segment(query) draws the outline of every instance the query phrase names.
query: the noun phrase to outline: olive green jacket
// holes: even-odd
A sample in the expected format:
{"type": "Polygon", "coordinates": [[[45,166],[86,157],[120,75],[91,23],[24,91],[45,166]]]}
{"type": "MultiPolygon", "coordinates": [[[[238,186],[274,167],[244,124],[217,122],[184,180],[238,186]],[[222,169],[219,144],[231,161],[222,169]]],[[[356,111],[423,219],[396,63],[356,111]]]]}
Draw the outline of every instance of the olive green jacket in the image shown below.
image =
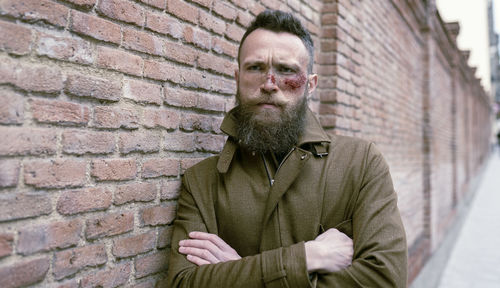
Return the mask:
{"type": "Polygon", "coordinates": [[[272,155],[257,154],[240,147],[235,139],[235,119],[231,112],[224,119],[221,128],[229,137],[220,155],[206,159],[185,172],[173,234],[168,276],[169,287],[390,287],[407,287],[407,249],[404,229],[397,206],[397,196],[394,191],[388,166],[373,144],[354,138],[326,134],[311,111],[307,110],[306,129],[298,144],[284,159],[280,165],[272,155]],[[346,269],[335,273],[308,275],[306,267],[304,242],[316,238],[321,232],[333,227],[339,229],[353,239],[354,251],[352,265],[346,269]],[[239,260],[199,266],[187,261],[186,257],[178,252],[178,241],[188,238],[187,234],[192,231],[202,231],[217,234],[243,257],[239,260]]]}

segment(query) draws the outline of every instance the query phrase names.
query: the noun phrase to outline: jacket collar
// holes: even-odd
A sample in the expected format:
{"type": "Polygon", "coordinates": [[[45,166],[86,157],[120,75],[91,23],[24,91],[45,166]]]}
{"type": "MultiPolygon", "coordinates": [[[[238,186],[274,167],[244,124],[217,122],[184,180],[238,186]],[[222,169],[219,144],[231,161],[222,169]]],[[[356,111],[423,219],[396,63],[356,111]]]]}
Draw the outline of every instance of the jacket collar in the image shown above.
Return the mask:
{"type": "MultiPolygon", "coordinates": [[[[238,145],[237,142],[237,120],[234,114],[234,108],[225,117],[220,127],[223,132],[229,136],[229,137],[222,151],[219,156],[217,167],[220,173],[226,173],[229,167],[238,145]]],[[[330,138],[323,129],[312,111],[307,107],[305,118],[305,127],[303,133],[299,138],[297,146],[301,147],[309,143],[329,143],[331,142],[330,138]]]]}

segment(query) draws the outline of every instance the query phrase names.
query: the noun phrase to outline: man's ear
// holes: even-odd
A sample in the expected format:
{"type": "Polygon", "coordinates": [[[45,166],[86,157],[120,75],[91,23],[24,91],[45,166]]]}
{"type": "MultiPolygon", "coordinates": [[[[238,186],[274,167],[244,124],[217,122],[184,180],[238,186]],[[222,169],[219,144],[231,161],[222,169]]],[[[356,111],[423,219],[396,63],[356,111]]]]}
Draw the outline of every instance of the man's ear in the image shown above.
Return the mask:
{"type": "Polygon", "coordinates": [[[317,87],[318,83],[318,75],[316,74],[312,74],[308,76],[308,85],[307,90],[308,88],[308,94],[310,94],[314,92],[317,87]]]}

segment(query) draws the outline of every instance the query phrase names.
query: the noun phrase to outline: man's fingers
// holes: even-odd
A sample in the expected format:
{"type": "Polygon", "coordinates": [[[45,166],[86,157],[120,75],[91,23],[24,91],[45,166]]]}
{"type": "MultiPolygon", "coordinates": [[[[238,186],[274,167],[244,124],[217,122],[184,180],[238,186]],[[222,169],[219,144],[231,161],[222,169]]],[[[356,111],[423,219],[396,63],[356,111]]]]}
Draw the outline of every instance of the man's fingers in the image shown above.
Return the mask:
{"type": "Polygon", "coordinates": [[[211,264],[210,262],[196,256],[192,255],[187,255],[187,260],[199,266],[204,265],[211,264]]]}
{"type": "Polygon", "coordinates": [[[221,249],[225,250],[232,249],[228,244],[215,234],[208,233],[196,231],[189,233],[189,237],[193,239],[207,240],[214,244],[221,249]]]}
{"type": "MultiPolygon", "coordinates": [[[[192,247],[181,246],[179,249],[179,252],[188,256],[188,258],[191,262],[196,263],[189,258],[193,258],[196,262],[203,263],[198,260],[198,258],[203,260],[207,262],[207,263],[202,262],[204,263],[203,264],[214,264],[219,262],[219,261],[209,250],[192,247]]],[[[203,265],[201,264],[195,263],[199,265],[203,265]]]]}

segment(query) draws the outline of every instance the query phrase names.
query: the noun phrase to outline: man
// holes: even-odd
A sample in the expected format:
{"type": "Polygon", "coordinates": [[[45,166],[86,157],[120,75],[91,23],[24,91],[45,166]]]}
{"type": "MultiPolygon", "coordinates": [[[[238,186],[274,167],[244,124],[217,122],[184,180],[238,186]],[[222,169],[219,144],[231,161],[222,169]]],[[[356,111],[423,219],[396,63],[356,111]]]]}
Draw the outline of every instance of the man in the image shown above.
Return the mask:
{"type": "Polygon", "coordinates": [[[307,106],[307,97],[317,88],[318,76],[312,73],[313,45],[310,35],[297,19],[288,13],[268,10],[258,15],[244,35],[240,45],[238,60],[239,67],[235,74],[237,82],[237,105],[224,119],[221,128],[229,137],[219,156],[208,158],[186,171],[178,205],[178,214],[174,226],[168,280],[170,287],[406,287],[407,256],[405,234],[397,207],[397,201],[387,165],[374,145],[357,139],[326,134],[307,106]]]}

